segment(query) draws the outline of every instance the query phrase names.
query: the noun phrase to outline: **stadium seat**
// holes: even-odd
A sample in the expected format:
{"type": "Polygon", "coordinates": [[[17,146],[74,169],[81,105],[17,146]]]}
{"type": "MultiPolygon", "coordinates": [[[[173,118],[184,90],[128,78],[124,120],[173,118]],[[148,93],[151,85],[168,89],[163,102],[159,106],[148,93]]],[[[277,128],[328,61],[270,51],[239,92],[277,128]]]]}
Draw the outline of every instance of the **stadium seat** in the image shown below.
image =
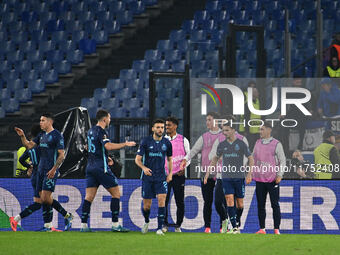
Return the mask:
{"type": "Polygon", "coordinates": [[[120,71],[119,78],[122,80],[135,79],[137,78],[137,74],[135,70],[131,69],[123,69],[121,70],[120,71]]]}
{"type": "Polygon", "coordinates": [[[119,99],[117,98],[107,98],[102,100],[102,108],[105,109],[109,109],[118,108],[120,104],[119,99]]]}
{"type": "Polygon", "coordinates": [[[174,46],[172,41],[168,40],[159,40],[157,43],[157,49],[162,52],[166,52],[166,51],[174,49],[174,46]]]}
{"type": "Polygon", "coordinates": [[[133,22],[133,15],[131,11],[121,11],[123,12],[119,12],[115,14],[115,19],[122,25],[127,25],[132,22],[133,22]]]}
{"type": "Polygon", "coordinates": [[[133,69],[138,72],[142,70],[148,70],[149,68],[149,63],[145,60],[134,60],[132,65],[132,69],[133,69]]]}
{"type": "Polygon", "coordinates": [[[2,101],[2,106],[4,109],[6,113],[13,113],[17,111],[19,111],[19,103],[17,99],[13,98],[8,98],[2,101]]]}
{"type": "Polygon", "coordinates": [[[99,101],[99,100],[103,100],[107,98],[110,98],[111,96],[111,92],[110,94],[108,90],[106,89],[108,88],[98,88],[94,90],[94,98],[99,101]]]}
{"type": "Polygon", "coordinates": [[[182,51],[176,50],[169,50],[165,52],[165,58],[168,62],[172,63],[182,60],[183,56],[181,52],[182,51]]]}
{"type": "Polygon", "coordinates": [[[79,49],[83,51],[84,54],[92,54],[96,52],[96,41],[92,39],[91,39],[84,38],[79,41],[79,49]]]}
{"type": "Polygon", "coordinates": [[[60,61],[61,62],[55,64],[55,67],[59,75],[60,74],[64,74],[71,73],[72,69],[70,62],[66,60],[64,60],[60,61]]]}
{"type": "Polygon", "coordinates": [[[82,98],[81,101],[81,106],[86,108],[90,108],[95,107],[97,108],[97,104],[98,104],[96,99],[92,97],[93,98],[82,98]]]}
{"type": "Polygon", "coordinates": [[[55,50],[53,51],[54,50],[47,52],[47,60],[52,63],[58,63],[62,61],[66,58],[66,56],[62,50],[55,50]]]}
{"type": "Polygon", "coordinates": [[[132,11],[134,15],[138,15],[142,14],[145,10],[145,6],[144,2],[140,1],[136,1],[135,3],[134,1],[129,3],[128,4],[128,9],[132,11]]]}
{"type": "Polygon", "coordinates": [[[83,62],[83,52],[80,50],[74,50],[76,51],[71,51],[67,52],[67,60],[71,62],[71,63],[76,65],[82,62],[83,62]]]}
{"type": "Polygon", "coordinates": [[[93,39],[95,40],[96,44],[101,45],[108,43],[109,41],[108,35],[106,31],[102,30],[98,30],[93,33],[93,39]]]}
{"type": "Polygon", "coordinates": [[[26,103],[32,100],[32,93],[30,89],[28,88],[23,88],[19,90],[17,90],[15,91],[14,98],[21,103],[26,103]]]}
{"type": "Polygon", "coordinates": [[[170,69],[170,62],[169,62],[166,60],[156,60],[151,63],[152,69],[154,71],[158,71],[162,72],[163,70],[163,72],[171,70],[170,69]]]}
{"type": "Polygon", "coordinates": [[[185,67],[186,61],[184,60],[180,60],[182,61],[179,61],[175,63],[172,64],[172,71],[177,72],[183,72],[185,71],[185,67]]]}
{"type": "Polygon", "coordinates": [[[0,107],[0,118],[4,118],[6,114],[5,110],[1,105],[0,107]]]}
{"type": "Polygon", "coordinates": [[[105,30],[110,34],[116,34],[120,32],[121,31],[121,27],[120,22],[116,21],[114,21],[108,20],[110,21],[105,21],[104,24],[105,30]]]}
{"type": "Polygon", "coordinates": [[[58,82],[58,72],[54,69],[53,69],[46,71],[42,76],[42,78],[45,84],[52,84],[56,82],[58,82]]]}
{"type": "Polygon", "coordinates": [[[161,59],[162,55],[161,57],[161,52],[157,50],[147,50],[145,53],[144,57],[146,61],[150,62],[154,62],[153,61],[161,59]]]}
{"type": "Polygon", "coordinates": [[[177,42],[184,39],[188,39],[186,37],[186,32],[183,30],[172,30],[170,33],[170,40],[174,42],[177,42]]]}

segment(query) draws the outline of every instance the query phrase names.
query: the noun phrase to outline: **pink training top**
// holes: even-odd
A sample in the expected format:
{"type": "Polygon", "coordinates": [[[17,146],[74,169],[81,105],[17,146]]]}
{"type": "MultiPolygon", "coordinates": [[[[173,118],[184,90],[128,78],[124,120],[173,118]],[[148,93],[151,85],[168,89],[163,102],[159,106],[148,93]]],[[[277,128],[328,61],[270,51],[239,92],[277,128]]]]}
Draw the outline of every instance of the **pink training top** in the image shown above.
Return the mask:
{"type": "Polygon", "coordinates": [[[268,144],[263,144],[261,139],[258,139],[254,147],[254,167],[252,176],[255,181],[268,183],[273,182],[276,178],[276,172],[274,168],[278,165],[276,162],[275,157],[275,153],[276,147],[279,142],[279,141],[273,138],[268,144]]]}
{"type": "MultiPolygon", "coordinates": [[[[173,154],[172,155],[173,169],[172,173],[174,174],[180,171],[180,165],[186,154],[184,146],[184,138],[182,135],[178,134],[177,134],[176,138],[170,141],[172,145],[172,150],[173,154]]],[[[168,167],[167,164],[167,160],[165,163],[165,168],[168,175],[169,173],[168,167]]]]}
{"type": "Polygon", "coordinates": [[[216,139],[221,139],[221,137],[226,137],[221,133],[223,132],[220,132],[216,134],[212,134],[212,133],[208,131],[202,135],[203,139],[203,148],[201,154],[202,154],[201,163],[201,167],[207,167],[210,165],[209,154],[216,139]]]}

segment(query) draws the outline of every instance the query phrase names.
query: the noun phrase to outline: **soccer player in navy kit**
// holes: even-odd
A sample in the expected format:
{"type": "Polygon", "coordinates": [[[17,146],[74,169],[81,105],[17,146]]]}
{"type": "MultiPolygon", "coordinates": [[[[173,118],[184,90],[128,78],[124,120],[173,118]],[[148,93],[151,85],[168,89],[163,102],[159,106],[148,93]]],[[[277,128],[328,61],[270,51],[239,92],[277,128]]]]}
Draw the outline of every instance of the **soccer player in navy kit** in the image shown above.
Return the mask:
{"type": "Polygon", "coordinates": [[[99,110],[96,115],[97,125],[91,128],[88,132],[88,161],[86,169],[86,180],[87,184],[85,200],[82,207],[81,228],[81,232],[91,232],[91,229],[89,228],[87,223],[90,213],[91,204],[93,201],[97,192],[99,185],[102,185],[111,195],[112,228],[112,232],[125,232],[130,231],[118,224],[118,219],[120,208],[120,192],[117,179],[109,167],[109,160],[107,151],[120,149],[126,146],[134,146],[137,144],[133,141],[122,143],[111,143],[105,130],[109,126],[111,119],[110,114],[105,110],[99,110]]]}
{"type": "MultiPolygon", "coordinates": [[[[30,215],[41,208],[41,203],[42,203],[40,198],[39,191],[37,188],[37,184],[38,166],[40,159],[40,150],[39,145],[29,150],[26,150],[23,154],[19,159],[20,163],[28,169],[28,174],[31,178],[31,182],[33,189],[33,199],[34,203],[28,206],[19,214],[14,217],[9,218],[12,230],[15,231],[17,230],[17,226],[20,220],[30,215]],[[29,158],[31,163],[25,162],[29,158]]],[[[32,126],[30,133],[33,139],[38,136],[41,131],[39,124],[37,124],[32,126]]],[[[52,227],[51,230],[59,232],[60,231],[52,227]]]]}
{"type": "MultiPolygon", "coordinates": [[[[222,183],[223,189],[227,203],[227,209],[233,228],[227,233],[240,233],[237,227],[237,222],[236,217],[240,219],[243,211],[243,199],[245,194],[245,169],[242,169],[245,155],[248,159],[249,168],[251,169],[254,164],[254,160],[248,147],[242,140],[236,138],[235,133],[235,125],[231,126],[229,122],[228,122],[223,125],[223,133],[226,137],[226,139],[218,145],[216,154],[213,158],[210,165],[216,167],[216,164],[221,157],[222,159],[222,183]],[[234,204],[235,196],[236,200],[237,208],[242,208],[242,209],[238,211],[236,216],[234,204]]],[[[204,183],[207,182],[210,172],[207,171],[204,179],[204,183]]],[[[247,176],[246,182],[248,185],[251,181],[249,173],[247,176]]],[[[227,230],[227,226],[222,226],[224,234],[227,230]]]]}
{"type": "Polygon", "coordinates": [[[163,137],[165,121],[160,119],[155,119],[152,126],[153,135],[146,137],[142,140],[135,159],[135,163],[143,170],[142,175],[142,186],[143,208],[143,215],[145,219],[145,223],[142,229],[142,233],[147,233],[148,229],[150,211],[152,200],[157,194],[158,204],[158,226],[156,234],[163,235],[162,228],[165,216],[165,203],[167,192],[167,183],[172,180],[172,144],[167,138],[163,137]],[[165,167],[165,158],[167,158],[169,171],[168,177],[166,176],[165,167]]]}
{"type": "Polygon", "coordinates": [[[53,123],[54,119],[53,115],[49,113],[41,114],[40,123],[40,127],[42,131],[33,141],[28,141],[22,129],[15,127],[15,130],[20,137],[23,145],[29,150],[36,146],[39,146],[40,154],[40,161],[38,167],[37,186],[43,206],[44,227],[43,231],[52,231],[52,222],[53,212],[52,207],[64,216],[65,224],[65,231],[67,231],[71,228],[73,216],[64,209],[59,202],[53,199],[52,194],[54,192],[57,178],[59,174],[58,170],[64,159],[64,141],[63,137],[59,131],[53,128],[53,123]]]}

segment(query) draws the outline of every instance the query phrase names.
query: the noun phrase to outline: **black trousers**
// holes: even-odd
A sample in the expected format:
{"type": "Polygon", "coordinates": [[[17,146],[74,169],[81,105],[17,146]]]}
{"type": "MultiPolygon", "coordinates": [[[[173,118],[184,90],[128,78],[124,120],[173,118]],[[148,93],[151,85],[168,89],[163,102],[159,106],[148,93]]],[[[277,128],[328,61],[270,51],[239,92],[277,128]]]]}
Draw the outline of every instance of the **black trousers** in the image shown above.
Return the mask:
{"type": "Polygon", "coordinates": [[[201,189],[204,202],[203,211],[203,215],[205,226],[206,227],[210,227],[211,225],[212,206],[213,200],[214,190],[215,184],[215,180],[211,178],[209,178],[207,182],[207,184],[204,184],[202,178],[201,181],[201,189]]]}
{"type": "Polygon", "coordinates": [[[215,208],[220,217],[220,228],[222,225],[222,221],[224,221],[227,217],[227,206],[225,196],[223,190],[222,180],[221,179],[217,179],[215,187],[215,201],[214,199],[215,208]]]}
{"type": "Polygon", "coordinates": [[[261,229],[265,228],[266,209],[265,209],[267,194],[269,193],[271,204],[273,211],[274,227],[275,229],[279,229],[281,220],[281,215],[279,201],[279,184],[276,184],[275,181],[271,183],[257,182],[256,183],[256,193],[258,208],[258,215],[260,227],[261,229]]]}
{"type": "Polygon", "coordinates": [[[176,216],[177,216],[176,220],[176,224],[179,228],[180,227],[183,221],[185,209],[184,200],[185,175],[180,176],[176,175],[173,175],[172,181],[168,184],[168,191],[165,204],[166,210],[165,219],[163,224],[168,225],[168,206],[170,198],[171,191],[173,188],[173,193],[174,193],[177,210],[176,216]]]}

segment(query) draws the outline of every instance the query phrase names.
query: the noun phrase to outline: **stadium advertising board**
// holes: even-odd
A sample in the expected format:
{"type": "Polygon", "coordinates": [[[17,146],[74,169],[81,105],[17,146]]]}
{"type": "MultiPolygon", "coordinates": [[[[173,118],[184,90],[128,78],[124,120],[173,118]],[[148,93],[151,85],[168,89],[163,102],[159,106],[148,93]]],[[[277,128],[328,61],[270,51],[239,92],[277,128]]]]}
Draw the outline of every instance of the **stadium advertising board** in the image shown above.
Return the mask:
{"type": "MultiPolygon", "coordinates": [[[[282,182],[280,190],[280,201],[282,217],[280,233],[325,234],[340,234],[339,228],[340,224],[340,185],[339,181],[314,180],[310,181],[287,180],[282,182]]],[[[0,230],[9,230],[8,217],[17,214],[31,203],[33,194],[29,179],[0,179],[0,230]]],[[[123,226],[135,231],[139,231],[144,222],[141,209],[142,204],[140,180],[120,180],[121,196],[121,210],[119,219],[123,226]]],[[[73,229],[78,231],[80,227],[81,207],[85,193],[85,179],[59,179],[54,196],[66,209],[74,214],[73,229]]],[[[203,212],[203,202],[199,180],[187,180],[185,190],[185,217],[182,226],[182,231],[200,232],[204,231],[203,212]]],[[[111,226],[110,199],[106,191],[101,186],[91,208],[91,213],[89,224],[94,230],[109,230],[111,226]]],[[[245,233],[252,233],[258,231],[257,207],[254,182],[246,187],[246,191],[241,231],[245,233]]],[[[41,210],[22,220],[22,229],[31,231],[38,230],[43,226],[42,211],[41,210]]],[[[273,227],[272,212],[268,196],[267,201],[267,211],[266,228],[270,231],[273,227]]],[[[151,220],[150,229],[157,229],[157,217],[156,201],[154,201],[151,211],[151,220]]],[[[53,219],[53,225],[61,229],[65,226],[62,216],[55,211],[53,219]]],[[[219,232],[219,218],[214,208],[212,219],[212,232],[219,232]]],[[[176,216],[176,205],[173,197],[170,203],[169,223],[173,222],[176,216]]]]}

